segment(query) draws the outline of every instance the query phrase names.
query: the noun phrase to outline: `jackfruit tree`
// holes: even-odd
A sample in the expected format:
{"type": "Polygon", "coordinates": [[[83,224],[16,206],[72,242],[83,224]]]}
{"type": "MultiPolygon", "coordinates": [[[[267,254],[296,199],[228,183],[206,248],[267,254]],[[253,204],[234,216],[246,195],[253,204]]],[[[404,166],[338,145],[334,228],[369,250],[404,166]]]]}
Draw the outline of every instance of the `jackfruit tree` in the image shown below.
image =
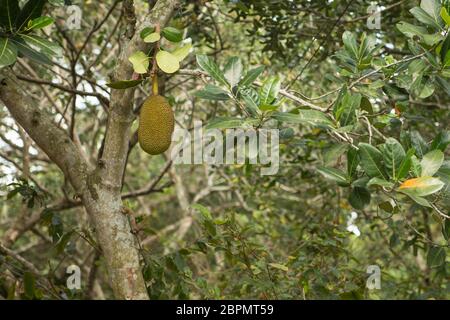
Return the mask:
{"type": "Polygon", "coordinates": [[[380,4],[356,1],[155,0],[64,1],[60,0],[0,0],[0,299],[408,299],[448,299],[450,215],[449,107],[450,99],[450,0],[387,0],[380,4]],[[372,270],[381,270],[381,287],[370,282],[372,270]]]}

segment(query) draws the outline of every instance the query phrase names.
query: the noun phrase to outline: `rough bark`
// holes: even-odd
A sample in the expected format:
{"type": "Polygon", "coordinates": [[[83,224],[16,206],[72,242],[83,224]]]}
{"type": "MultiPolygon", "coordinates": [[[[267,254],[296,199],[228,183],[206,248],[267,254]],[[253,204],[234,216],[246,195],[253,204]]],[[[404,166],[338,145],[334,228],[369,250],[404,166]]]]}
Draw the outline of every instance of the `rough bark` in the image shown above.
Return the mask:
{"type": "Polygon", "coordinates": [[[98,241],[101,246],[103,255],[107,263],[111,287],[117,299],[137,299],[141,300],[148,299],[147,293],[140,266],[138,247],[130,227],[127,216],[122,213],[122,202],[120,198],[116,193],[99,184],[96,188],[94,197],[90,192],[83,196],[83,201],[87,211],[92,219],[98,241]]]}
{"type": "MultiPolygon", "coordinates": [[[[103,152],[96,168],[91,168],[84,158],[82,153],[67,133],[55,124],[51,115],[37,107],[27,95],[18,91],[17,78],[10,72],[2,69],[0,91],[0,98],[9,110],[12,116],[24,129],[35,142],[62,171],[73,187],[88,212],[93,225],[107,265],[112,289],[117,299],[148,299],[147,293],[140,266],[138,249],[127,218],[122,212],[121,188],[123,172],[125,168],[130,136],[130,128],[135,118],[133,112],[133,101],[134,89],[120,90],[112,90],[110,109],[103,152]]],[[[179,1],[175,0],[159,0],[130,40],[126,39],[124,49],[118,59],[112,78],[116,80],[132,79],[133,69],[127,58],[137,50],[148,51],[149,46],[140,39],[139,33],[143,28],[157,24],[164,25],[168,22],[179,1]]]]}

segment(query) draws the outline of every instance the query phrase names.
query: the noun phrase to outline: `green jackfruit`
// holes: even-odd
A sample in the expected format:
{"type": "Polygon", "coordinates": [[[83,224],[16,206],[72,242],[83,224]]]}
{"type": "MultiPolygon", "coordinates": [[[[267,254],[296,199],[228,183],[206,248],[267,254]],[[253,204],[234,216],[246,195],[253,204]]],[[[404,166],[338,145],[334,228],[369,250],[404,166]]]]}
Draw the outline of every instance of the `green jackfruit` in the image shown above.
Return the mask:
{"type": "Polygon", "coordinates": [[[154,95],[146,99],[141,108],[138,131],[138,140],[141,147],[144,151],[152,155],[157,155],[166,151],[170,146],[175,122],[173,110],[167,100],[162,96],[158,95],[154,95]]]}

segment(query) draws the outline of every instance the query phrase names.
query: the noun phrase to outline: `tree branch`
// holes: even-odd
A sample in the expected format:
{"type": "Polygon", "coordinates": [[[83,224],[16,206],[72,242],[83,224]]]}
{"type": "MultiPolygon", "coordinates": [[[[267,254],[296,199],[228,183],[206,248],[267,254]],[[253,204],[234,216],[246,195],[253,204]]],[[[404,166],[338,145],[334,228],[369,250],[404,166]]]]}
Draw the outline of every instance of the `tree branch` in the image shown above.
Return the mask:
{"type": "Polygon", "coordinates": [[[63,172],[65,176],[69,179],[77,192],[81,192],[84,188],[84,181],[87,171],[87,164],[84,160],[80,152],[65,132],[54,123],[52,117],[45,111],[37,108],[29,97],[19,92],[17,88],[17,78],[9,71],[4,70],[1,74],[0,94],[0,98],[3,102],[13,117],[25,130],[36,143],[63,172]]]}
{"type": "MultiPolygon", "coordinates": [[[[321,107],[294,95],[283,89],[282,88],[279,92],[279,93],[289,99],[303,106],[310,107],[308,108],[324,112],[326,111],[326,108],[321,107]]],[[[195,76],[197,77],[208,76],[208,74],[200,70],[181,69],[177,72],[178,74],[195,76]]],[[[259,87],[263,85],[262,84],[261,82],[256,81],[254,84],[259,87]]]]}
{"type": "Polygon", "coordinates": [[[0,244],[0,254],[4,255],[9,256],[20,263],[27,269],[33,273],[37,275],[40,275],[41,273],[33,264],[21,256],[17,254],[13,251],[4,246],[1,242],[0,244]]]}

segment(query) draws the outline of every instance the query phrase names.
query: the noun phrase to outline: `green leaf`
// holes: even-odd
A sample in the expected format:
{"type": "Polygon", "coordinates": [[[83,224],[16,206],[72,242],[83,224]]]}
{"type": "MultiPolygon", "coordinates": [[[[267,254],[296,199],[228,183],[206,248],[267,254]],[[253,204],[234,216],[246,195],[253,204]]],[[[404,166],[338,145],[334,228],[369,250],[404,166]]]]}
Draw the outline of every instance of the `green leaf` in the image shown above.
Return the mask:
{"type": "Polygon", "coordinates": [[[427,12],[423,9],[419,7],[415,7],[410,10],[411,13],[416,19],[425,24],[436,29],[440,29],[441,27],[441,23],[440,12],[438,17],[434,17],[432,16],[427,12]]]}
{"type": "Polygon", "coordinates": [[[442,45],[440,52],[441,62],[444,65],[446,65],[447,61],[446,57],[448,52],[449,52],[450,46],[450,34],[448,34],[442,45]]]}
{"type": "Polygon", "coordinates": [[[379,204],[378,207],[384,211],[389,213],[393,213],[395,212],[395,208],[393,204],[389,201],[386,201],[379,204]]]}
{"type": "Polygon", "coordinates": [[[442,151],[438,150],[434,150],[426,154],[421,161],[421,176],[433,176],[439,169],[442,165],[444,161],[444,155],[442,151]]]}
{"type": "Polygon", "coordinates": [[[369,191],[365,188],[359,187],[354,187],[349,197],[349,202],[352,206],[354,208],[358,210],[362,210],[363,209],[370,204],[371,199],[371,195],[369,191]]]}
{"type": "Polygon", "coordinates": [[[421,42],[429,46],[435,45],[436,44],[443,39],[442,35],[438,33],[428,34],[427,28],[420,26],[413,25],[409,23],[402,21],[397,24],[397,29],[408,37],[412,39],[419,38],[421,42]]]}
{"type": "Polygon", "coordinates": [[[178,60],[180,62],[185,59],[188,55],[192,47],[192,44],[187,44],[185,45],[180,47],[174,50],[172,53],[178,60]]]}
{"type": "Polygon", "coordinates": [[[202,215],[203,219],[208,220],[212,220],[212,216],[211,213],[208,208],[204,207],[203,205],[199,204],[195,203],[197,204],[193,204],[191,207],[196,210],[202,215]]]}
{"type": "Polygon", "coordinates": [[[413,90],[413,94],[415,94],[418,98],[423,99],[430,97],[434,92],[435,89],[434,80],[433,78],[423,78],[423,79],[420,84],[417,88],[413,90]]]}
{"type": "MultiPolygon", "coordinates": [[[[450,84],[447,80],[442,77],[438,76],[436,76],[436,82],[443,90],[443,92],[449,96],[450,96],[450,84]]],[[[443,73],[445,71],[444,69],[443,73]]],[[[449,75],[450,77],[450,72],[449,75]]]]}
{"type": "Polygon", "coordinates": [[[368,37],[366,33],[363,33],[360,37],[360,44],[358,52],[358,69],[361,70],[370,67],[371,63],[373,59],[373,53],[377,47],[376,44],[376,40],[374,36],[369,36],[368,37]]]}
{"type": "Polygon", "coordinates": [[[356,120],[356,111],[359,107],[361,103],[361,98],[362,98],[361,94],[352,95],[348,93],[346,93],[343,98],[340,105],[337,109],[336,117],[340,122],[341,126],[344,127],[348,125],[354,124],[356,120]]]}
{"type": "Polygon", "coordinates": [[[440,150],[443,152],[445,151],[447,147],[450,143],[450,131],[447,130],[439,132],[435,139],[433,141],[430,148],[432,150],[440,150]]]}
{"type": "Polygon", "coordinates": [[[425,155],[428,150],[428,148],[427,144],[418,131],[414,130],[410,133],[411,141],[411,143],[415,150],[417,155],[421,158],[425,155]]]}
{"type": "Polygon", "coordinates": [[[447,241],[450,240],[450,219],[445,219],[445,220],[442,227],[442,232],[444,237],[447,241]]]}
{"type": "Polygon", "coordinates": [[[127,59],[133,64],[134,73],[142,74],[147,73],[147,71],[149,67],[149,58],[145,53],[141,51],[138,51],[134,53],[127,59]]]}
{"type": "Polygon", "coordinates": [[[358,166],[360,162],[360,159],[359,154],[357,149],[351,148],[350,148],[347,153],[347,173],[349,177],[354,177],[355,174],[358,166]]]}
{"type": "Polygon", "coordinates": [[[143,39],[144,42],[149,43],[153,43],[158,41],[162,38],[161,37],[160,33],[154,32],[149,34],[143,39]]]}
{"type": "Polygon", "coordinates": [[[162,29],[161,33],[163,37],[172,42],[179,42],[183,40],[183,32],[173,27],[166,27],[162,29]]]}
{"type": "MultiPolygon", "coordinates": [[[[360,109],[366,111],[368,114],[372,115],[374,113],[372,105],[370,101],[367,97],[362,97],[360,105],[360,109]]],[[[373,83],[372,84],[373,86],[373,83]]]]}
{"type": "Polygon", "coordinates": [[[300,109],[297,114],[293,113],[285,112],[276,112],[271,115],[272,118],[282,122],[294,123],[299,124],[308,124],[320,126],[324,126],[331,127],[333,123],[324,113],[316,110],[306,110],[300,109]]]}
{"type": "Polygon", "coordinates": [[[239,87],[243,87],[251,85],[259,76],[264,70],[265,68],[264,66],[260,66],[250,70],[249,70],[239,83],[239,87]]]}
{"type": "MultiPolygon", "coordinates": [[[[433,34],[424,34],[422,38],[424,43],[429,46],[433,46],[443,40],[443,36],[441,34],[437,33],[433,34]]],[[[432,63],[433,63],[434,59],[434,57],[429,56],[429,62],[432,63]]]]}
{"type": "Polygon", "coordinates": [[[265,104],[261,104],[259,107],[260,110],[263,111],[274,111],[278,109],[279,107],[279,105],[265,104]]]}
{"type": "Polygon", "coordinates": [[[260,89],[260,104],[263,105],[271,105],[274,101],[278,95],[281,86],[281,82],[279,78],[277,77],[271,77],[264,82],[262,87],[260,89]]]}
{"type": "Polygon", "coordinates": [[[284,128],[280,130],[280,134],[279,135],[281,140],[288,140],[293,138],[295,134],[295,132],[293,128],[284,128]]]}
{"type": "Polygon", "coordinates": [[[29,0],[24,6],[21,10],[16,19],[15,23],[17,30],[22,30],[20,29],[25,28],[30,20],[35,19],[41,16],[43,9],[46,0],[29,0]]]}
{"type": "Polygon", "coordinates": [[[420,38],[421,39],[423,39],[423,36],[427,34],[428,32],[426,28],[421,26],[418,26],[402,21],[396,25],[397,29],[401,32],[406,36],[410,38],[412,38],[416,36],[420,38]]]}
{"type": "Polygon", "coordinates": [[[242,75],[243,66],[239,57],[231,57],[227,62],[224,68],[224,74],[225,78],[233,89],[239,82],[242,75]]]}
{"type": "Polygon", "coordinates": [[[198,55],[196,56],[197,60],[197,63],[201,69],[207,72],[210,76],[221,84],[226,86],[229,87],[227,80],[225,78],[223,73],[211,58],[205,55],[198,55]]]}
{"type": "Polygon", "coordinates": [[[35,297],[35,278],[33,274],[29,272],[25,272],[23,278],[24,288],[24,292],[27,298],[30,299],[34,299],[35,297]]]}
{"type": "Polygon", "coordinates": [[[118,81],[105,84],[109,87],[115,89],[125,89],[137,86],[143,82],[143,80],[121,80],[123,81],[118,81]]]}
{"type": "Polygon", "coordinates": [[[324,165],[327,166],[332,166],[338,162],[341,158],[342,155],[347,151],[349,146],[345,144],[332,144],[329,148],[325,149],[323,153],[323,157],[324,165]]]}
{"type": "Polygon", "coordinates": [[[54,23],[55,20],[52,18],[47,16],[43,16],[29,21],[27,26],[27,30],[36,30],[44,28],[54,23]]]}
{"type": "Polygon", "coordinates": [[[207,84],[204,89],[200,90],[195,93],[195,96],[203,99],[212,100],[220,100],[224,101],[230,99],[228,93],[219,87],[213,85],[207,84]]]}
{"type": "Polygon", "coordinates": [[[441,5],[440,0],[421,0],[421,2],[420,7],[440,26],[442,22],[441,20],[440,13],[441,5]]]}
{"type": "Polygon", "coordinates": [[[443,19],[447,26],[450,26],[450,16],[446,8],[444,7],[442,7],[440,13],[441,18],[443,19]]]}
{"type": "Polygon", "coordinates": [[[420,196],[415,195],[417,194],[406,192],[407,191],[402,191],[402,192],[418,204],[422,206],[430,208],[432,207],[428,200],[420,196]]]}
{"type": "Polygon", "coordinates": [[[368,176],[372,177],[387,178],[383,165],[383,156],[381,152],[377,149],[371,145],[366,143],[361,143],[357,146],[359,147],[359,152],[361,159],[361,165],[368,176]]]}
{"type": "Polygon", "coordinates": [[[412,164],[412,156],[413,156],[415,152],[414,148],[410,148],[412,149],[409,149],[405,156],[405,157],[400,165],[398,171],[397,169],[397,174],[395,178],[398,180],[401,179],[405,178],[408,174],[412,164]]]}
{"type": "Polygon", "coordinates": [[[149,35],[152,33],[154,33],[155,29],[154,27],[145,27],[140,33],[140,38],[143,40],[149,35]]]}
{"type": "Polygon", "coordinates": [[[442,247],[432,246],[429,249],[427,256],[427,263],[428,267],[433,268],[437,268],[441,266],[445,263],[446,257],[446,249],[442,247]]]}
{"type": "Polygon", "coordinates": [[[320,167],[316,170],[326,178],[333,181],[345,184],[348,184],[347,175],[342,171],[338,169],[326,167],[320,167]]]}
{"type": "Polygon", "coordinates": [[[62,55],[62,48],[57,44],[41,37],[34,35],[27,35],[23,34],[19,36],[24,40],[26,44],[33,48],[37,51],[48,56],[49,57],[61,57],[62,55]]]}
{"type": "Polygon", "coordinates": [[[11,40],[15,45],[17,48],[19,53],[28,58],[38,63],[51,65],[52,61],[48,58],[48,56],[42,53],[37,51],[31,47],[22,39],[18,37],[13,37],[15,38],[11,38],[11,40]]]}
{"type": "Polygon", "coordinates": [[[381,178],[375,177],[373,178],[371,178],[367,184],[367,186],[372,186],[372,185],[384,187],[390,188],[394,187],[394,183],[391,182],[381,178]]]}
{"type": "Polygon", "coordinates": [[[246,109],[252,116],[256,116],[261,114],[261,111],[258,106],[259,106],[259,96],[257,92],[252,88],[248,88],[240,91],[241,96],[244,101],[246,109]]]}
{"type": "Polygon", "coordinates": [[[409,64],[408,69],[409,73],[414,75],[416,74],[418,75],[425,72],[427,70],[428,66],[425,60],[414,60],[409,64]]]}
{"type": "Polygon", "coordinates": [[[16,63],[15,62],[17,58],[17,47],[13,44],[9,38],[0,38],[0,68],[11,65],[11,64],[16,63]]]}
{"type": "Polygon", "coordinates": [[[15,22],[20,11],[18,0],[0,0],[0,26],[4,27],[6,30],[13,31],[13,30],[15,26],[15,22]]]}
{"type": "Polygon", "coordinates": [[[388,138],[385,143],[381,148],[383,156],[385,166],[387,169],[390,176],[394,178],[398,176],[398,171],[402,163],[405,158],[405,152],[402,146],[396,139],[392,138],[388,138]]]}
{"type": "Polygon", "coordinates": [[[244,124],[245,120],[240,118],[224,117],[218,117],[210,121],[209,121],[206,127],[206,129],[224,129],[237,128],[242,127],[243,123],[244,124]]]}
{"type": "Polygon", "coordinates": [[[420,162],[416,156],[414,154],[411,158],[411,168],[413,175],[417,177],[421,176],[421,166],[420,162]]]}
{"type": "Polygon", "coordinates": [[[346,50],[355,60],[358,60],[359,54],[358,45],[355,36],[352,32],[348,31],[345,31],[342,37],[343,42],[346,50]]]}
{"type": "Polygon", "coordinates": [[[444,187],[444,183],[439,179],[428,176],[424,176],[419,178],[410,179],[404,182],[398,189],[398,191],[409,195],[410,194],[421,197],[430,195],[439,191],[444,187]]]}
{"type": "Polygon", "coordinates": [[[445,184],[445,188],[443,191],[447,193],[447,199],[450,200],[450,160],[446,160],[448,161],[445,161],[439,170],[436,174],[445,184]]]}

